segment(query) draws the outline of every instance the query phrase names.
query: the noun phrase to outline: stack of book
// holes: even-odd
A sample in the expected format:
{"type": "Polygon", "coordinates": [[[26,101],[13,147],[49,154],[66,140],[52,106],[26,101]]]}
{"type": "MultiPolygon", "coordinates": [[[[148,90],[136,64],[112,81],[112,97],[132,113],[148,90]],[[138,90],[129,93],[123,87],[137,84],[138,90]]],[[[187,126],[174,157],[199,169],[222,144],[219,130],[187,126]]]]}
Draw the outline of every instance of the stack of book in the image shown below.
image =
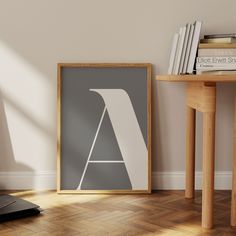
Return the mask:
{"type": "Polygon", "coordinates": [[[196,73],[199,74],[236,74],[236,34],[217,34],[213,35],[205,35],[200,44],[199,43],[198,55],[196,65],[196,73]]]}
{"type": "Polygon", "coordinates": [[[194,68],[197,50],[199,42],[200,32],[202,23],[199,21],[197,21],[193,24],[191,24],[187,23],[186,26],[180,28],[179,33],[175,34],[173,39],[171,52],[170,55],[170,59],[169,63],[168,74],[172,74],[176,75],[181,74],[191,74],[194,72],[194,68]]]}

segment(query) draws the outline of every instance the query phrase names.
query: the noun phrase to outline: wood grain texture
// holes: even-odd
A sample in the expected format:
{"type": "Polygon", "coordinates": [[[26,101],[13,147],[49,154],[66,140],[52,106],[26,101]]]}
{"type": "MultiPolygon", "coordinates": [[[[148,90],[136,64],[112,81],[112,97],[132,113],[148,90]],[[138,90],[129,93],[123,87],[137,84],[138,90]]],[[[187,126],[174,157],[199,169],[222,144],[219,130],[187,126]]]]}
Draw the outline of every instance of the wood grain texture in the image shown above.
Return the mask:
{"type": "Polygon", "coordinates": [[[195,175],[195,137],[196,117],[196,110],[188,106],[187,107],[187,117],[186,136],[186,184],[185,197],[188,198],[194,198],[195,175]]]}
{"type": "Polygon", "coordinates": [[[150,195],[59,195],[54,191],[44,191],[38,192],[25,191],[13,192],[12,194],[40,205],[44,212],[39,216],[17,220],[0,224],[0,236],[64,236],[78,236],[76,235],[86,236],[157,236],[220,236],[224,235],[229,236],[236,236],[236,229],[230,227],[230,191],[216,191],[215,198],[215,228],[211,230],[204,230],[201,226],[201,191],[196,191],[195,200],[186,200],[184,197],[184,191],[158,191],[150,195]]]}
{"type": "MultiPolygon", "coordinates": [[[[187,95],[187,105],[188,109],[195,109],[203,113],[203,180],[202,187],[203,191],[202,212],[202,227],[210,230],[213,226],[213,205],[214,183],[214,179],[215,139],[215,123],[216,101],[216,84],[211,82],[187,82],[186,97],[187,95]]],[[[186,175],[186,193],[187,197],[193,197],[194,185],[194,165],[193,156],[195,152],[195,147],[193,143],[193,131],[194,127],[193,120],[193,111],[187,111],[188,118],[187,123],[187,148],[186,146],[187,153],[186,160],[187,158],[186,175]]]]}
{"type": "MultiPolygon", "coordinates": [[[[151,193],[151,153],[152,137],[151,132],[152,128],[151,121],[151,106],[152,102],[151,95],[152,64],[148,63],[58,63],[57,68],[57,192],[61,194],[71,194],[77,193],[88,194],[120,194],[124,193],[129,194],[129,193],[134,194],[139,194],[143,193],[144,194],[151,193]],[[123,68],[121,67],[130,68],[147,68],[147,112],[148,116],[147,117],[148,141],[147,145],[148,153],[148,186],[147,190],[61,190],[61,134],[61,110],[62,88],[62,84],[61,71],[63,67],[71,68],[88,68],[92,67],[99,68],[123,68]]],[[[135,79],[134,82],[135,85],[135,79]]]]}
{"type": "Polygon", "coordinates": [[[216,84],[214,83],[200,82],[195,82],[191,83],[187,82],[187,106],[191,107],[201,112],[215,112],[216,108],[216,84]]]}
{"type": "Polygon", "coordinates": [[[236,75],[157,75],[156,78],[156,80],[160,81],[173,82],[236,82],[236,75]]]}
{"type": "Polygon", "coordinates": [[[234,143],[234,148],[233,161],[232,176],[233,174],[232,181],[232,188],[231,205],[231,224],[232,226],[236,226],[236,98],[235,96],[234,107],[234,139],[233,137],[234,143]]]}
{"type": "Polygon", "coordinates": [[[148,139],[147,143],[148,153],[148,170],[149,168],[148,175],[148,193],[151,193],[152,189],[152,150],[152,66],[153,65],[149,64],[147,66],[146,64],[147,70],[147,94],[148,98],[147,103],[148,124],[147,123],[148,129],[148,139]]]}
{"type": "Polygon", "coordinates": [[[61,67],[58,63],[57,70],[57,156],[56,161],[57,159],[57,189],[60,189],[61,177],[60,173],[61,167],[60,163],[61,149],[61,86],[62,88],[61,81],[61,67]]]}
{"type": "Polygon", "coordinates": [[[58,67],[74,67],[87,68],[91,67],[104,68],[112,68],[117,67],[115,68],[124,67],[130,67],[134,68],[141,67],[147,67],[148,69],[148,71],[150,71],[152,67],[152,64],[150,63],[58,63],[58,67]]]}
{"type": "Polygon", "coordinates": [[[214,193],[214,180],[215,146],[215,112],[205,113],[207,112],[203,113],[203,179],[202,188],[203,194],[202,199],[203,197],[202,204],[202,227],[204,228],[211,229],[213,226],[213,215],[214,193]]]}

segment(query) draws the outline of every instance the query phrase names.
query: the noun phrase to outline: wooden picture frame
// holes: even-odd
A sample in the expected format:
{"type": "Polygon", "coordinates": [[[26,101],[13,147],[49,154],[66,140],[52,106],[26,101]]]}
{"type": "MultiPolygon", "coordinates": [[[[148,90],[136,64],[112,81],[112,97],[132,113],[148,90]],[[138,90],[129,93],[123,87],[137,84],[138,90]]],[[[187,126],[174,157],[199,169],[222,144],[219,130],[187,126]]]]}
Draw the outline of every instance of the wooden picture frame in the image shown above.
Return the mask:
{"type": "MultiPolygon", "coordinates": [[[[58,93],[57,98],[57,193],[81,193],[128,194],[151,193],[151,85],[152,65],[148,63],[59,63],[58,68],[57,89],[58,93]],[[94,150],[98,150],[97,155],[101,154],[99,150],[104,151],[104,143],[110,148],[108,152],[112,154],[109,159],[113,154],[112,148],[116,146],[112,144],[108,145],[107,142],[111,142],[110,136],[103,135],[100,143],[101,147],[96,149],[96,144],[104,122],[106,114],[112,125],[112,129],[107,129],[108,131],[113,130],[118,146],[115,151],[114,158],[119,158],[118,152],[122,153],[122,160],[97,160],[98,157],[94,154],[96,160],[90,160],[94,150]],[[96,129],[93,130],[94,138],[87,134],[93,126],[94,115],[85,115],[98,110],[96,105],[95,94],[99,99],[99,104],[103,103],[104,109],[98,125],[96,129]],[[127,142],[140,142],[145,144],[146,152],[141,144],[130,147],[122,143],[127,135],[135,135],[130,131],[124,136],[129,129],[139,132],[132,138],[127,138],[127,142]],[[138,155],[132,156],[134,163],[133,165],[127,157],[129,152],[125,151],[127,147],[138,155]],[[79,164],[77,162],[83,155],[84,150],[88,157],[79,164]],[[74,178],[77,174],[78,168],[83,168],[78,172],[80,177],[77,182],[79,183],[78,188],[74,178]],[[129,111],[128,107],[133,107],[133,115],[129,116],[123,111],[129,111]],[[82,93],[88,98],[87,94],[94,97],[92,101],[82,98],[82,93]],[[113,173],[113,168],[121,170],[116,172],[116,176],[121,177],[117,179],[112,177],[113,173]],[[135,169],[132,165],[147,171],[144,173],[135,169]],[[88,143],[91,147],[89,152],[85,147],[88,143]],[[127,131],[122,126],[122,124],[127,125],[127,131]],[[143,140],[136,138],[136,136],[141,137],[142,135],[143,140]],[[89,141],[82,141],[82,137],[89,141]],[[127,163],[126,159],[129,163],[127,172],[127,163]],[[110,183],[114,178],[115,183],[110,183]],[[137,131],[137,123],[140,131],[137,131]],[[130,118],[124,120],[125,116],[130,118]],[[115,121],[120,117],[119,122],[115,121]],[[139,185],[146,188],[139,188],[139,185]],[[81,121],[82,125],[77,125],[81,121]],[[145,158],[141,153],[145,153],[145,158]],[[103,186],[109,186],[104,189],[103,186]],[[90,85],[94,83],[94,87],[90,85]],[[113,190],[112,184],[115,186],[113,190]],[[77,127],[82,127],[81,130],[77,127]]],[[[99,112],[94,112],[96,117],[99,112]]],[[[107,156],[102,153],[103,158],[107,156]]]]}

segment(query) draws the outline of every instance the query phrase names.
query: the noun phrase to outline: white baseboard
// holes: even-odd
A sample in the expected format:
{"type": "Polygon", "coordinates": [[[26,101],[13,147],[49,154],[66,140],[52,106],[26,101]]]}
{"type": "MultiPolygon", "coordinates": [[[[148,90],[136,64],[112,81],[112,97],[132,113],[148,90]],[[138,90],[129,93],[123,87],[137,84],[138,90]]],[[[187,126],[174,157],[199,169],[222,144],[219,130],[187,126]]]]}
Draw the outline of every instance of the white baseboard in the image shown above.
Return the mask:
{"type": "MultiPolygon", "coordinates": [[[[179,171],[181,172],[153,172],[152,175],[152,189],[167,190],[181,190],[185,189],[185,172],[179,171]]],[[[231,190],[232,188],[232,172],[230,171],[219,171],[215,172],[215,189],[218,190],[231,190]]],[[[200,189],[202,188],[202,172],[196,172],[195,175],[195,188],[199,190],[200,189]]]]}
{"type": "Polygon", "coordinates": [[[0,172],[0,189],[3,190],[24,190],[28,189],[41,190],[49,190],[56,189],[56,172],[54,171],[40,171],[38,172],[0,172]]]}
{"type": "MultiPolygon", "coordinates": [[[[0,189],[17,190],[29,189],[40,190],[52,190],[56,189],[56,171],[40,171],[38,172],[0,172],[0,189]]],[[[181,172],[152,172],[152,190],[183,190],[185,187],[185,172],[179,171],[181,172]]],[[[230,190],[232,182],[232,173],[227,171],[219,171],[215,173],[215,189],[220,190],[230,190]]],[[[202,177],[202,172],[196,172],[196,176],[195,181],[196,185],[196,189],[201,189],[202,177]]]]}

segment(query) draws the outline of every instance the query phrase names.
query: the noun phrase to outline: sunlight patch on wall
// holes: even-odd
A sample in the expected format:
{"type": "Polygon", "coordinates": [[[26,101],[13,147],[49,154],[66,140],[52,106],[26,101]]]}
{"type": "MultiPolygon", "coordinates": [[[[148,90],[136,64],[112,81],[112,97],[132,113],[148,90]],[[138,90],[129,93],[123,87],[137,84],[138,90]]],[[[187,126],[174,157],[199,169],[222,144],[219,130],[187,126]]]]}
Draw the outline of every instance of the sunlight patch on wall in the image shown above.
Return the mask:
{"type": "Polygon", "coordinates": [[[52,91],[52,86],[49,82],[49,78],[48,78],[34,67],[4,43],[0,41],[0,98],[4,104],[5,114],[1,114],[1,116],[5,115],[7,123],[15,161],[23,163],[34,169],[41,170],[47,170],[55,160],[55,145],[51,145],[54,142],[56,122],[55,106],[56,96],[56,89],[52,91]],[[52,161],[48,160],[49,153],[51,153],[52,161]]]}

